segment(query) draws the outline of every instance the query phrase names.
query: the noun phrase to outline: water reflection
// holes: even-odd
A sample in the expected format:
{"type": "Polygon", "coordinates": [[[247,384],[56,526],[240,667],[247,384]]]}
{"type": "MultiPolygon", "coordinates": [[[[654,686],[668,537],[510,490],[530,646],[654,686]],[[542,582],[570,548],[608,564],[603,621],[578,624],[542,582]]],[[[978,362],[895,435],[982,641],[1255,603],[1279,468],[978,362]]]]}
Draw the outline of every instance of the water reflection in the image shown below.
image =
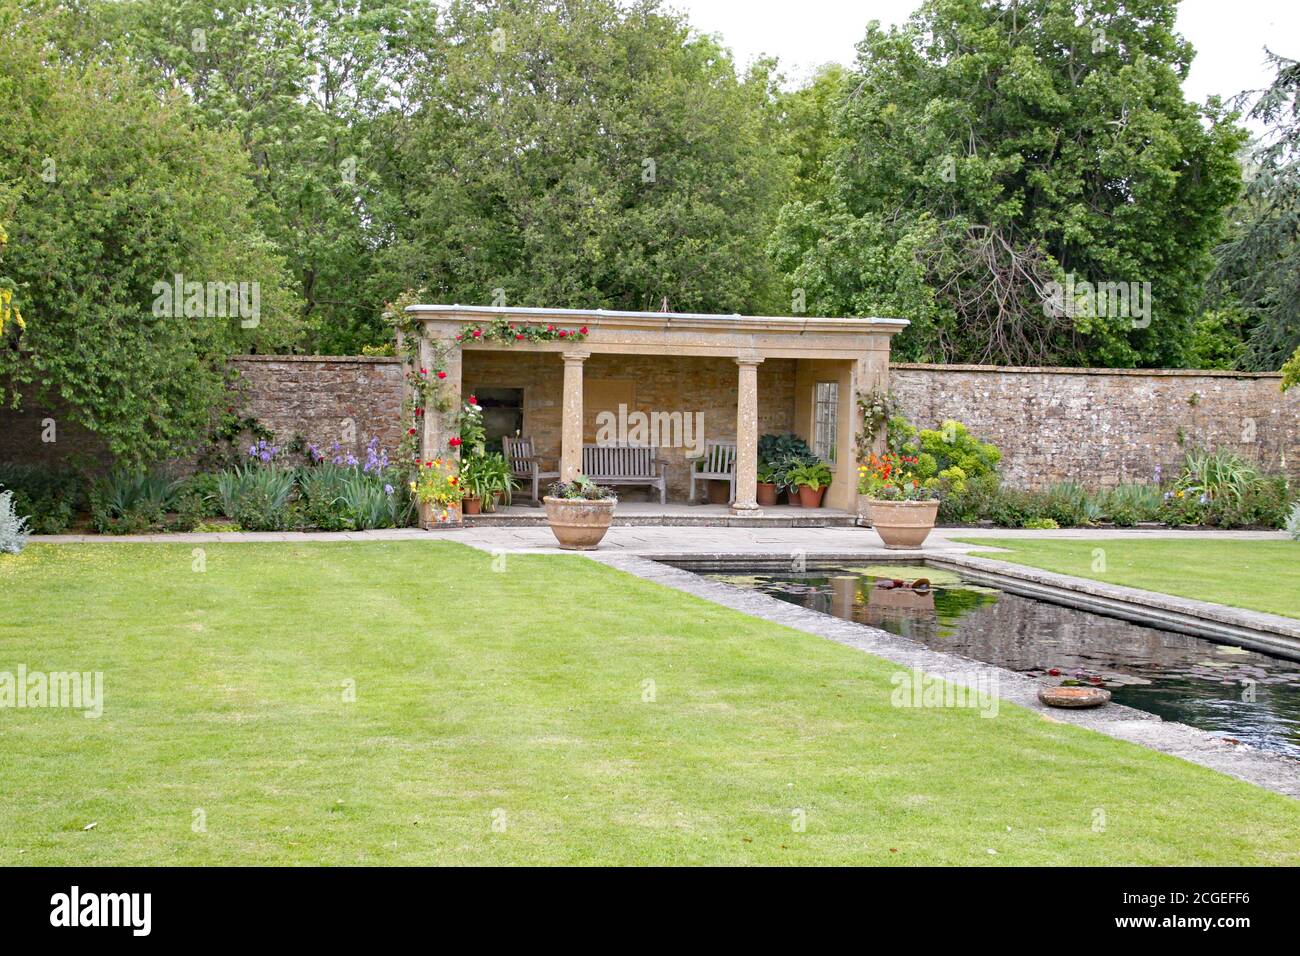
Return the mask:
{"type": "Polygon", "coordinates": [[[796,574],[716,574],[711,577],[763,591],[779,598],[844,619],[871,625],[942,650],[1047,679],[1052,668],[1066,678],[1076,674],[1100,677],[1116,701],[1278,753],[1300,758],[1300,664],[1262,654],[947,579],[921,593],[906,587],[878,588],[881,575],[843,569],[796,574]]]}

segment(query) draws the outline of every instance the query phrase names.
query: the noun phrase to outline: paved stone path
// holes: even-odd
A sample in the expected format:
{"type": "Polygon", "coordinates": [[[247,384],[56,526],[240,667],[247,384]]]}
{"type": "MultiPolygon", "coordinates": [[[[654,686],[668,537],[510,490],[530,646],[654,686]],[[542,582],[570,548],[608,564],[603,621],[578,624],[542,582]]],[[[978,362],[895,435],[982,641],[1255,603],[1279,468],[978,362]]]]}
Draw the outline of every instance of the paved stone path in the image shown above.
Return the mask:
{"type": "MultiPolygon", "coordinates": [[[[611,528],[597,553],[617,551],[639,554],[686,552],[727,553],[859,553],[863,558],[899,554],[885,550],[877,534],[869,529],[853,527],[805,528],[738,528],[627,526],[611,528]]],[[[41,543],[157,543],[345,541],[450,540],[487,550],[560,553],[553,535],[547,527],[484,527],[426,531],[410,528],[349,532],[253,532],[177,533],[125,536],[103,535],[32,536],[31,541],[41,543]]],[[[925,544],[925,552],[936,554],[990,550],[985,546],[958,543],[954,538],[1056,538],[1102,540],[1166,538],[1203,538],[1253,540],[1286,540],[1282,531],[1246,531],[1242,532],[1110,529],[1069,529],[1050,531],[954,528],[935,530],[925,544]]]]}

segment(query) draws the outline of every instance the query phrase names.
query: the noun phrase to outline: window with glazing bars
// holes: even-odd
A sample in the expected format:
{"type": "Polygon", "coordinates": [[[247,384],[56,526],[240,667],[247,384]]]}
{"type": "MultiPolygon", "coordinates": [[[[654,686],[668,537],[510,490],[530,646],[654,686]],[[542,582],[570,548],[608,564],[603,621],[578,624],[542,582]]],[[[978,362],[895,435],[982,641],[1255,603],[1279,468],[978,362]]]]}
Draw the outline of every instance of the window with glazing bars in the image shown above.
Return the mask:
{"type": "Polygon", "coordinates": [[[826,462],[834,462],[836,457],[837,420],[839,399],[837,382],[818,382],[815,387],[814,420],[814,434],[813,451],[826,462]]]}

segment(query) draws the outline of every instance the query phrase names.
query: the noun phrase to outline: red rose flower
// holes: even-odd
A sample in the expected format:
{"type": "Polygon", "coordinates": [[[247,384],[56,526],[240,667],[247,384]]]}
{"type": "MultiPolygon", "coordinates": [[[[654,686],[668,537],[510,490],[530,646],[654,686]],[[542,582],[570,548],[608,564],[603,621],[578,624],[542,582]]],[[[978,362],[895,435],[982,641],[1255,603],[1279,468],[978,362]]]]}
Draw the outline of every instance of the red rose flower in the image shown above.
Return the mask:
{"type": "Polygon", "coordinates": [[[470,395],[467,399],[468,404],[473,405],[477,405],[476,396],[470,395]]]}
{"type": "Polygon", "coordinates": [[[437,372],[437,379],[444,379],[447,377],[447,373],[441,370],[437,372]]]}
{"type": "Polygon", "coordinates": [[[558,334],[560,338],[565,338],[568,334],[566,330],[560,330],[558,334]]]}
{"type": "Polygon", "coordinates": [[[420,407],[415,408],[415,413],[417,417],[422,417],[424,414],[424,408],[420,407]]]}
{"type": "Polygon", "coordinates": [[[477,339],[482,337],[482,330],[476,329],[472,331],[472,336],[477,339]]]}
{"type": "Polygon", "coordinates": [[[422,368],[418,371],[420,375],[425,376],[427,375],[427,370],[426,368],[422,368]]]}
{"type": "Polygon", "coordinates": [[[548,332],[554,332],[555,328],[556,327],[552,324],[548,324],[547,329],[548,332]]]}
{"type": "Polygon", "coordinates": [[[457,436],[449,439],[449,445],[452,447],[459,447],[462,443],[462,439],[457,436]]]}
{"type": "Polygon", "coordinates": [[[416,428],[412,427],[408,430],[408,435],[415,435],[417,432],[416,428]]]}
{"type": "Polygon", "coordinates": [[[516,340],[523,340],[525,337],[523,333],[517,333],[515,337],[516,340]]]}
{"type": "Polygon", "coordinates": [[[579,329],[580,334],[584,335],[588,335],[588,327],[584,326],[579,329]]]}

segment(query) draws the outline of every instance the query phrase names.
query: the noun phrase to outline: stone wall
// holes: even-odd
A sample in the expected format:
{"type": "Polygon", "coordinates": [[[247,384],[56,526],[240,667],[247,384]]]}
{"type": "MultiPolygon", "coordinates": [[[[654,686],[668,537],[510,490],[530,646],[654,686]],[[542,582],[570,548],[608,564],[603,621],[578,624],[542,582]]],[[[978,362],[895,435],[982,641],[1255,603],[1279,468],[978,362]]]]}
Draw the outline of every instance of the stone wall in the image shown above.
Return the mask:
{"type": "Polygon", "coordinates": [[[391,454],[402,438],[401,406],[403,385],[401,364],[396,358],[359,356],[241,356],[232,360],[232,366],[239,372],[243,382],[242,411],[260,420],[283,442],[298,434],[325,450],[337,442],[358,455],[375,435],[391,454]]]}
{"type": "MultiPolygon", "coordinates": [[[[1150,478],[1157,462],[1171,475],[1188,447],[1232,448],[1271,467],[1285,467],[1300,478],[1300,388],[1283,395],[1278,375],[1210,372],[1049,369],[897,364],[891,368],[891,388],[914,423],[931,427],[952,416],[1004,449],[1004,473],[1010,483],[1031,487],[1069,478],[1100,485],[1150,478]]],[[[357,452],[374,435],[391,452],[401,439],[401,367],[395,358],[378,357],[243,356],[233,360],[245,383],[244,409],[286,440],[298,433],[326,448],[354,431],[357,452]]],[[[734,439],[737,365],[725,358],[594,356],[586,362],[585,380],[606,403],[621,394],[632,396],[632,410],[702,412],[705,439],[734,439]]],[[[554,354],[473,351],[465,353],[463,380],[467,392],[492,386],[524,389],[524,430],[536,440],[540,454],[559,456],[562,361],[554,354]]],[[[54,413],[28,407],[21,412],[0,409],[0,460],[51,462],[78,451],[100,457],[99,442],[57,414],[58,443],[42,443],[42,421],[54,413]]],[[[796,417],[794,360],[769,360],[759,366],[760,431],[791,431],[796,417]]],[[[680,500],[686,493],[685,449],[669,449],[671,496],[680,500]]],[[[594,438],[594,408],[587,409],[587,440],[594,438]]]]}
{"type": "Polygon", "coordinates": [[[1167,476],[1176,472],[1186,450],[1195,447],[1231,449],[1273,468],[1285,468],[1300,477],[1300,388],[1284,394],[1277,374],[1188,371],[1014,368],[898,364],[891,367],[890,387],[913,423],[932,428],[946,418],[956,418],[1003,450],[1003,475],[1010,484],[1033,487],[1068,479],[1103,485],[1150,480],[1158,463],[1167,476]]]}

